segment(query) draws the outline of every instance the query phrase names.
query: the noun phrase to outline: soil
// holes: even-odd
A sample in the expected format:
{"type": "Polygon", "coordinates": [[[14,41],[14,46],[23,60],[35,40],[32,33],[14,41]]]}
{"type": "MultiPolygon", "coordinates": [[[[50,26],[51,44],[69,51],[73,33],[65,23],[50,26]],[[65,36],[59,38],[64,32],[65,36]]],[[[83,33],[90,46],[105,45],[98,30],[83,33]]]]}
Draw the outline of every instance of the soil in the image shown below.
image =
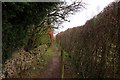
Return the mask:
{"type": "Polygon", "coordinates": [[[49,63],[46,70],[42,72],[39,72],[41,73],[35,76],[38,78],[60,78],[61,76],[61,59],[58,53],[58,48],[56,45],[54,48],[54,52],[53,50],[54,53],[50,59],[49,63]]]}

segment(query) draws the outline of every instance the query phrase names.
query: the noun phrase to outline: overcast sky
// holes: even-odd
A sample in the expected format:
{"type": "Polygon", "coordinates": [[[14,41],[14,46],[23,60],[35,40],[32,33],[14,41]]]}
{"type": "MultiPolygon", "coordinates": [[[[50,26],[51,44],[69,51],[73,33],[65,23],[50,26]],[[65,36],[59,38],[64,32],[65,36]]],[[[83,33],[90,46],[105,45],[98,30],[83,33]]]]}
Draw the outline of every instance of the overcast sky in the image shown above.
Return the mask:
{"type": "MultiPolygon", "coordinates": [[[[69,28],[75,27],[78,26],[84,25],[86,21],[90,19],[96,15],[100,12],[109,4],[114,1],[116,0],[84,0],[82,1],[87,4],[85,5],[86,9],[82,9],[81,11],[76,13],[75,15],[71,15],[68,19],[71,21],[69,22],[65,22],[60,26],[62,26],[64,27],[57,30],[55,30],[55,34],[59,33],[59,32],[67,30],[69,28]]],[[[75,1],[73,0],[66,0],[69,4],[71,1],[75,1]]]]}

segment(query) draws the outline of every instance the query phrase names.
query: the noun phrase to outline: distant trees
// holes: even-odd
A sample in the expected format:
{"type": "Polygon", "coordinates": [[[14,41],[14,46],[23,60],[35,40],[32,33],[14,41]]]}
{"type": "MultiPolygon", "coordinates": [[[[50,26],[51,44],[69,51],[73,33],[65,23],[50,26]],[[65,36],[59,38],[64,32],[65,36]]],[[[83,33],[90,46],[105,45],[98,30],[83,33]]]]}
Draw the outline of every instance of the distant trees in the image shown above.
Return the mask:
{"type": "Polygon", "coordinates": [[[118,14],[120,6],[120,2],[114,2],[106,8],[105,7],[104,11],[99,14],[95,17],[90,20],[87,21],[85,25],[67,30],[57,35],[56,38],[59,43],[59,40],[62,48],[62,49],[69,53],[69,55],[70,57],[67,58],[71,59],[71,62],[75,71],[76,71],[76,77],[85,78],[120,78],[120,69],[119,71],[120,66],[119,59],[120,61],[119,48],[120,45],[119,40],[119,33],[120,25],[119,23],[120,19],[120,15],[118,14]]]}

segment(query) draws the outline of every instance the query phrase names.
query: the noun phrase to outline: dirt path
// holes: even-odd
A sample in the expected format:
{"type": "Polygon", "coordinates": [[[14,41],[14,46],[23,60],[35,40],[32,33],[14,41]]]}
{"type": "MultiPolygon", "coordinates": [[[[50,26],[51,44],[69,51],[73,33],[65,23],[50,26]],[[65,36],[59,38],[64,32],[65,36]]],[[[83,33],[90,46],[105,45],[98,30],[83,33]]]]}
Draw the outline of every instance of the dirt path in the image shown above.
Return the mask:
{"type": "Polygon", "coordinates": [[[54,51],[53,50],[54,53],[52,57],[51,57],[50,61],[46,70],[39,75],[39,78],[60,78],[61,76],[61,59],[58,53],[58,48],[55,44],[54,51]]]}

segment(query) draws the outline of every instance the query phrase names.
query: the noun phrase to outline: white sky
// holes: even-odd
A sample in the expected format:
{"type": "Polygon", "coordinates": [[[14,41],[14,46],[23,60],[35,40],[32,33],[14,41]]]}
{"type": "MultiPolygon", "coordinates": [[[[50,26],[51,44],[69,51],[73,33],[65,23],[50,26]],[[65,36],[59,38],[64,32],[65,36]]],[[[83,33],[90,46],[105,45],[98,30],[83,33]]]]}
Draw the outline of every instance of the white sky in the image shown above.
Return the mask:
{"type": "MultiPolygon", "coordinates": [[[[68,19],[71,21],[69,22],[65,22],[60,26],[64,26],[63,27],[57,30],[55,30],[55,34],[59,33],[59,32],[67,30],[69,28],[80,26],[85,24],[85,22],[93,17],[103,10],[108,4],[116,0],[83,0],[84,3],[86,3],[85,8],[87,9],[82,9],[81,11],[76,13],[75,15],[71,15],[68,19]]],[[[73,0],[65,0],[68,2],[75,1],[73,0]]]]}

